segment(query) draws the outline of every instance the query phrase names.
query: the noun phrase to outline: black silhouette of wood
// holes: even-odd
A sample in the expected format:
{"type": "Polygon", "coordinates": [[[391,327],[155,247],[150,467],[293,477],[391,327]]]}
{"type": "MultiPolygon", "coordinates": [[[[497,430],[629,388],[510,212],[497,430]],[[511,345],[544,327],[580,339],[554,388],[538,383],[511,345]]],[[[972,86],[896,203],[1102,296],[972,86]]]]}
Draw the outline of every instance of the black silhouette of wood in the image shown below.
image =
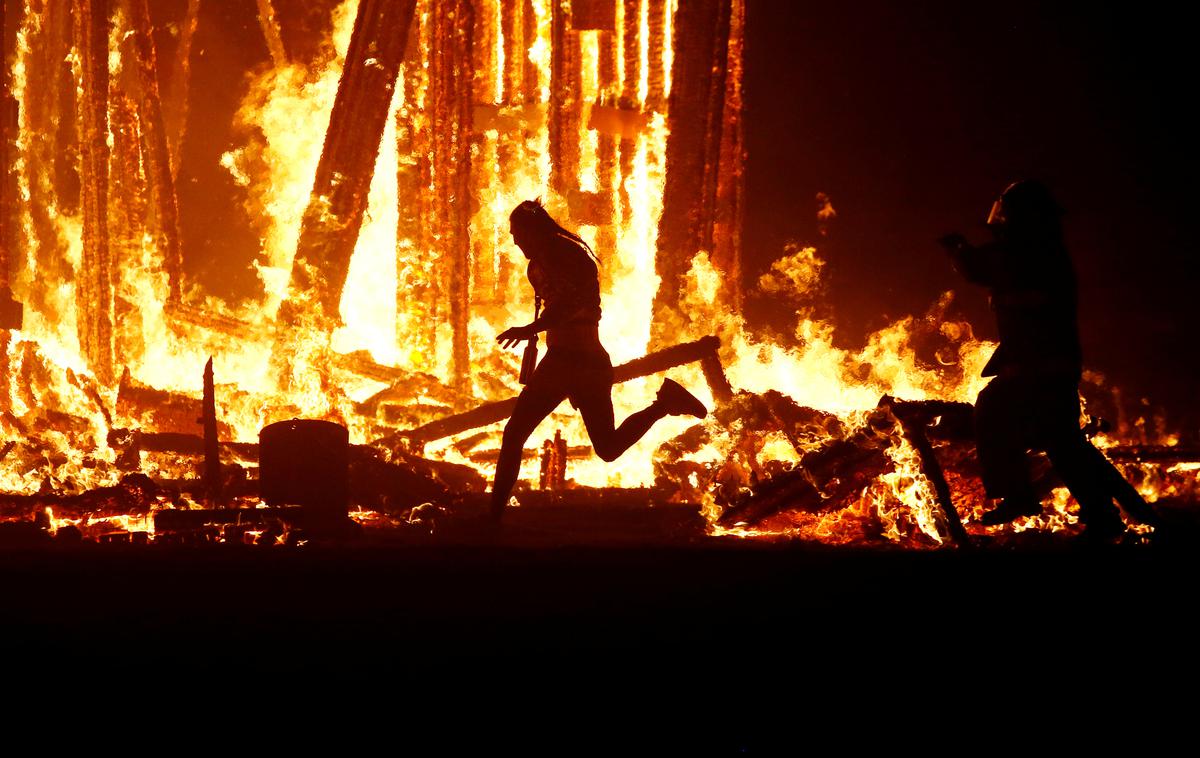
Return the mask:
{"type": "Polygon", "coordinates": [[[220,502],[222,494],[222,478],[216,413],[213,362],[211,356],[205,366],[203,381],[203,409],[204,457],[203,476],[207,500],[211,503],[220,502]]]}

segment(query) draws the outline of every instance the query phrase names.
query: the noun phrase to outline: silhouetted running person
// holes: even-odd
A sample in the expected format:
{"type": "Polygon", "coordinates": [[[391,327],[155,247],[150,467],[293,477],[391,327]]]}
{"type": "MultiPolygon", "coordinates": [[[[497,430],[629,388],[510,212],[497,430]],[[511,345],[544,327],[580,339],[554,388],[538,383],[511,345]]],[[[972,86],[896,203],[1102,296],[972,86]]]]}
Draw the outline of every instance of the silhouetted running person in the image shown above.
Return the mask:
{"type": "Polygon", "coordinates": [[[598,328],[601,312],[598,272],[589,247],[580,237],[557,224],[538,201],[524,201],[510,213],[510,228],[515,243],[529,260],[528,277],[537,297],[544,303],[544,311],[529,325],[509,328],[496,338],[503,347],[512,347],[546,330],[548,351],[519,395],[516,406],[505,428],[492,493],[492,516],[499,520],[518,476],[524,443],[540,422],[568,397],[581,414],[595,453],[606,462],[615,460],[646,433],[660,419],[668,415],[706,416],[706,407],[679,384],[667,378],[650,406],[629,416],[619,427],[615,427],[611,393],[613,374],[609,356],[599,341],[598,328]]]}
{"type": "Polygon", "coordinates": [[[995,241],[976,247],[956,233],[941,240],[950,251],[957,269],[968,280],[988,288],[1001,342],[981,375],[995,377],[979,394],[975,408],[977,448],[987,495],[1003,501],[981,518],[984,525],[998,525],[1043,511],[1032,487],[1026,454],[1029,449],[1042,449],[1079,504],[1087,537],[1105,541],[1124,533],[1124,526],[1112,500],[1117,499],[1132,518],[1153,523],[1155,515],[1137,492],[1090,442],[1081,429],[1078,389],[1082,364],[1077,324],[1077,295],[1075,274],[1061,234],[1061,210],[1043,183],[1022,180],[1009,186],[993,205],[987,223],[995,241]]]}

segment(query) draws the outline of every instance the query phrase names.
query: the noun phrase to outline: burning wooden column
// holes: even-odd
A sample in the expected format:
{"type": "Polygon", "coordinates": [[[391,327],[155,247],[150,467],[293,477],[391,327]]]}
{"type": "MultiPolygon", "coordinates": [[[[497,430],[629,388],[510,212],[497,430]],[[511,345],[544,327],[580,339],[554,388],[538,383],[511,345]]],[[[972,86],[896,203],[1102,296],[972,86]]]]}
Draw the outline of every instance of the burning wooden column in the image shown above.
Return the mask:
{"type": "Polygon", "coordinates": [[[713,222],[711,255],[714,265],[723,272],[722,282],[725,289],[725,306],[740,313],[742,302],[741,231],[744,210],[743,201],[745,189],[744,164],[745,159],[743,113],[745,0],[733,0],[730,22],[727,65],[721,134],[715,172],[711,172],[705,194],[714,203],[710,211],[713,222]]]}
{"type": "Polygon", "coordinates": [[[121,61],[121,67],[109,73],[113,76],[109,106],[109,132],[111,139],[108,172],[107,218],[109,231],[109,255],[114,273],[113,312],[114,320],[113,341],[116,355],[136,354],[142,350],[143,336],[135,293],[126,290],[119,272],[140,270],[145,267],[143,244],[150,231],[150,206],[141,126],[134,97],[129,94],[138,90],[137,74],[128,63],[132,58],[131,38],[117,29],[114,38],[119,40],[116,59],[121,61]]]}
{"type": "Polygon", "coordinates": [[[569,5],[563,0],[551,0],[551,77],[548,115],[549,123],[549,146],[551,161],[550,188],[563,195],[576,188],[580,154],[579,136],[580,128],[580,57],[578,36],[570,27],[569,5]]]}
{"type": "Polygon", "coordinates": [[[364,215],[378,150],[385,126],[416,0],[361,0],[309,203],[303,218],[292,271],[292,297],[283,318],[294,321],[301,314],[319,315],[328,325],[338,322],[341,294],[364,215]]]}
{"type": "MultiPolygon", "coordinates": [[[[640,0],[623,0],[621,29],[623,56],[624,80],[619,99],[619,108],[623,113],[635,113],[639,110],[638,95],[638,85],[640,78],[640,0]]],[[[637,148],[636,140],[631,134],[623,133],[619,143],[619,167],[622,180],[618,193],[622,211],[622,223],[628,223],[631,219],[633,210],[626,181],[632,174],[637,148]]]]}
{"type": "Polygon", "coordinates": [[[187,119],[191,69],[190,63],[192,43],[199,20],[200,0],[188,0],[185,16],[180,28],[179,40],[172,65],[170,85],[167,95],[162,101],[163,122],[168,141],[172,176],[177,178],[180,164],[181,150],[187,119]]]}
{"type": "MultiPolygon", "coordinates": [[[[508,176],[519,169],[519,163],[525,159],[524,147],[529,128],[532,107],[536,107],[538,100],[536,69],[529,60],[528,48],[536,39],[536,29],[532,25],[536,20],[529,0],[514,3],[500,2],[500,9],[504,42],[503,95],[503,106],[511,111],[518,111],[522,114],[519,128],[501,130],[498,136],[497,153],[501,176],[508,176]],[[532,67],[532,76],[527,75],[532,67]]],[[[516,270],[508,256],[496,251],[494,299],[502,299],[511,289],[516,270]]],[[[508,230],[501,219],[501,240],[508,230]]]]}
{"type": "Polygon", "coordinates": [[[109,24],[107,0],[74,0],[74,33],[80,80],[78,112],[81,153],[83,232],[82,260],[76,278],[76,319],[81,350],[94,374],[105,384],[113,380],[113,274],[108,245],[107,209],[108,175],[108,36],[109,24]]]}
{"type": "Polygon", "coordinates": [[[428,230],[432,237],[431,249],[436,250],[446,270],[440,275],[448,280],[448,310],[452,339],[451,372],[453,384],[461,389],[468,385],[470,368],[468,329],[470,305],[469,277],[470,242],[469,225],[471,213],[469,192],[471,168],[470,139],[473,112],[472,69],[473,5],[466,0],[443,0],[432,13],[427,110],[432,140],[431,158],[432,200],[428,230]]]}
{"type": "Polygon", "coordinates": [[[274,7],[271,0],[257,0],[257,14],[259,23],[273,63],[277,69],[286,66],[290,60],[286,52],[280,27],[276,16],[274,7]]]}
{"type": "Polygon", "coordinates": [[[421,356],[430,366],[436,355],[440,300],[438,261],[428,244],[426,222],[430,203],[429,190],[432,182],[430,157],[432,135],[424,111],[428,89],[428,80],[424,63],[429,44],[428,0],[420,0],[415,13],[403,62],[402,99],[396,115],[397,164],[397,335],[409,353],[421,356]]]}
{"type": "MultiPolygon", "coordinates": [[[[11,94],[11,65],[6,52],[12,48],[4,4],[0,2],[0,61],[0,330],[17,329],[21,324],[21,306],[13,300],[10,285],[10,267],[16,258],[14,254],[17,231],[15,214],[18,192],[15,173],[11,167],[18,124],[18,104],[11,94]]],[[[7,396],[7,351],[9,336],[6,331],[0,339],[0,391],[5,397],[0,399],[0,410],[7,396]]]]}
{"type": "MultiPolygon", "coordinates": [[[[739,0],[699,0],[680,6],[675,15],[675,45],[668,119],[667,168],[663,210],[659,226],[657,269],[662,281],[655,302],[655,339],[661,341],[687,323],[679,308],[680,290],[693,258],[701,252],[714,253],[714,221],[721,182],[740,182],[740,139],[727,141],[727,168],[735,172],[733,177],[722,176],[722,136],[727,118],[740,118],[740,86],[737,91],[739,102],[727,107],[731,55],[737,57],[736,75],[740,73],[740,41],[730,44],[736,5],[737,29],[740,35],[742,8],[739,0]]],[[[725,273],[736,273],[737,248],[727,245],[725,253],[733,270],[725,273]]],[[[741,196],[737,190],[725,192],[727,200],[741,196]]]]}
{"type": "MultiPolygon", "coordinates": [[[[610,110],[620,97],[620,84],[618,76],[616,40],[621,31],[617,27],[617,3],[599,0],[591,2],[579,2],[573,5],[573,24],[576,30],[593,32],[597,39],[595,67],[596,92],[593,101],[585,105],[589,110],[588,128],[596,131],[596,187],[593,193],[582,192],[585,212],[580,214],[585,223],[596,226],[595,248],[600,260],[611,260],[616,252],[617,242],[617,229],[613,219],[616,202],[615,188],[617,181],[619,135],[615,129],[601,129],[596,117],[597,111],[610,110]]],[[[602,289],[609,289],[614,266],[600,266],[602,289]]]]}
{"type": "Polygon", "coordinates": [[[148,180],[155,219],[154,234],[163,257],[169,283],[169,295],[172,301],[180,300],[182,269],[182,251],[178,209],[171,155],[158,86],[157,57],[147,0],[129,0],[131,31],[133,36],[138,89],[137,112],[144,150],[145,175],[148,180]]]}
{"type": "MultiPolygon", "coordinates": [[[[666,72],[663,52],[666,45],[667,0],[646,0],[647,10],[648,54],[647,91],[646,104],[647,110],[661,112],[667,104],[666,85],[666,72]]],[[[676,34],[682,31],[677,24],[676,34]]],[[[684,2],[686,14],[686,6],[691,4],[684,2]]]]}
{"type": "Polygon", "coordinates": [[[14,81],[13,96],[21,101],[11,103],[9,127],[22,159],[13,181],[20,189],[12,198],[17,203],[19,223],[27,231],[13,238],[15,256],[10,261],[14,284],[28,309],[57,315],[56,288],[75,274],[67,254],[69,245],[60,220],[79,213],[79,151],[75,102],[77,89],[76,74],[72,67],[74,36],[70,3],[31,2],[23,5],[24,17],[8,19],[10,27],[18,25],[26,44],[13,47],[16,60],[24,74],[24,82],[14,81]],[[18,260],[37,256],[37,274],[18,260]]]}
{"type": "MultiPolygon", "coordinates": [[[[474,4],[474,18],[472,46],[472,111],[481,110],[501,115],[503,102],[503,68],[501,61],[504,51],[501,45],[503,5],[499,0],[477,0],[474,4]]],[[[476,227],[471,235],[470,276],[470,303],[477,305],[490,304],[502,299],[506,293],[500,289],[497,274],[501,249],[492,225],[485,222],[483,229],[476,227]]],[[[470,195],[476,207],[485,205],[488,195],[500,186],[504,176],[499,153],[500,132],[508,130],[502,128],[492,131],[473,128],[470,134],[470,151],[473,158],[470,176],[470,195]]]]}

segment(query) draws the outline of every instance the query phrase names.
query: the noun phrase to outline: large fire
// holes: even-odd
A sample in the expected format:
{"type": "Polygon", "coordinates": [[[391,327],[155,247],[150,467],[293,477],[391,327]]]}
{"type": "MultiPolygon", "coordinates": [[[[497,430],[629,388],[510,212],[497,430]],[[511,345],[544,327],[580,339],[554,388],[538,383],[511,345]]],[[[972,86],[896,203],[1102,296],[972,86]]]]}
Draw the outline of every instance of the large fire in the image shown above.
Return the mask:
{"type": "MultiPolygon", "coordinates": [[[[518,355],[496,348],[495,334],[532,316],[524,260],[508,236],[508,212],[535,196],[590,243],[600,256],[604,306],[600,336],[617,366],[676,344],[718,337],[718,359],[672,366],[671,374],[717,411],[701,424],[670,418],[612,465],[578,452],[589,444],[579,417],[564,406],[535,433],[522,480],[539,483],[541,441],[561,435],[571,487],[643,488],[700,505],[714,535],[792,535],[836,544],[869,541],[931,547],[952,542],[952,526],[905,423],[903,408],[941,400],[948,410],[925,419],[933,429],[974,399],[991,346],[949,315],[951,292],[924,313],[875,332],[858,351],[836,346],[834,324],[820,315],[822,259],[814,247],[790,246],[754,286],[794,314],[792,332],[776,339],[753,334],[740,319],[741,53],[744,0],[702,0],[677,13],[679,0],[444,0],[333,2],[325,40],[306,56],[287,51],[271,1],[257,3],[271,64],[254,71],[235,118],[242,140],[219,159],[255,223],[259,296],[233,305],[184,277],[176,191],[189,104],[206,96],[186,88],[199,2],[170,23],[174,60],[161,54],[147,0],[29,2],[17,25],[8,84],[20,112],[10,150],[15,188],[6,274],[25,311],[21,330],[0,331],[1,515],[94,534],[139,533],[157,538],[155,512],[203,508],[195,487],[198,452],[182,439],[200,436],[201,377],[210,355],[214,363],[216,412],[226,468],[253,482],[257,433],[267,424],[295,417],[335,420],[393,464],[404,456],[467,466],[490,479],[502,420],[441,434],[404,434],[517,392],[518,355]],[[874,452],[863,481],[832,475],[818,486],[822,508],[779,508],[748,523],[724,518],[755,497],[755,487],[848,439],[874,452]],[[408,37],[388,48],[386,21],[408,25],[408,37]],[[713,20],[707,37],[678,26],[713,20]],[[379,135],[364,125],[370,112],[383,117],[379,135]],[[173,70],[170,92],[158,85],[166,69],[173,70]]],[[[983,502],[968,453],[934,434],[957,511],[973,532],[983,502]]],[[[1195,494],[1196,465],[1167,458],[1158,463],[1121,460],[1146,497],[1195,494]]],[[[1014,530],[1069,531],[1077,520],[1065,489],[1050,492],[1048,516],[1019,523],[1014,530]]],[[[618,419],[651,401],[661,379],[636,375],[613,389],[618,419]]],[[[1125,419],[1105,443],[1171,446],[1173,439],[1125,419]]],[[[366,523],[407,519],[424,506],[380,515],[377,503],[361,503],[355,517],[366,523]]],[[[240,531],[243,540],[285,541],[285,535],[256,527],[240,531]]],[[[258,502],[251,487],[229,497],[247,507],[258,502]]],[[[818,212],[829,221],[834,207],[822,196],[818,212]]]]}

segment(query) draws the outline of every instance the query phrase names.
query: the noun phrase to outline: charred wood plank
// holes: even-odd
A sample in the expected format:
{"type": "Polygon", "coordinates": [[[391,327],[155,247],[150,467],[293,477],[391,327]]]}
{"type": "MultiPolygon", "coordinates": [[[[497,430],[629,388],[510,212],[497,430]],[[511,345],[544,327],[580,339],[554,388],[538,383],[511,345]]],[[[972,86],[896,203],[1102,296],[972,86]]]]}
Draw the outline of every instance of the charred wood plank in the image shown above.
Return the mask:
{"type": "Polygon", "coordinates": [[[703,359],[717,351],[721,345],[719,339],[713,335],[695,341],[672,346],[633,360],[614,368],[614,383],[619,383],[646,376],[703,359]]]}
{"type": "Polygon", "coordinates": [[[228,525],[235,524],[258,525],[278,521],[286,523],[298,523],[303,518],[302,507],[277,507],[275,508],[216,508],[194,509],[167,509],[156,511],[153,516],[155,532],[191,531],[212,525],[228,525]]]}
{"type": "Polygon", "coordinates": [[[926,431],[929,418],[920,412],[914,413],[912,409],[902,402],[895,402],[885,396],[882,402],[891,404],[894,415],[898,418],[906,437],[918,454],[920,460],[922,473],[934,488],[935,495],[946,519],[948,531],[956,544],[963,548],[971,548],[972,544],[954,504],[948,483],[926,431]]]}
{"type": "Polygon", "coordinates": [[[767,518],[786,510],[817,512],[831,511],[846,507],[856,495],[890,467],[891,461],[887,453],[897,422],[889,407],[884,406],[872,412],[864,425],[848,437],[832,440],[804,455],[794,468],[757,484],[746,494],[733,501],[717,520],[721,526],[755,526],[767,518]]]}
{"type": "Polygon", "coordinates": [[[218,502],[221,498],[222,481],[215,399],[215,394],[212,357],[206,363],[203,379],[203,408],[204,454],[203,479],[205,483],[206,496],[209,502],[218,502]]]}
{"type": "MultiPolygon", "coordinates": [[[[204,437],[198,435],[178,432],[149,432],[117,428],[109,431],[108,442],[111,447],[122,450],[130,450],[193,456],[204,456],[206,452],[206,442],[204,437]]],[[[219,449],[242,461],[256,461],[258,457],[258,447],[257,443],[233,442],[219,442],[219,449]]]]}
{"type": "Polygon", "coordinates": [[[1193,463],[1200,462],[1200,447],[1192,446],[1137,445],[1121,445],[1103,449],[1104,454],[1115,463],[1193,463]]]}
{"type": "Polygon", "coordinates": [[[21,515],[49,507],[59,516],[77,517],[88,514],[97,517],[109,517],[127,515],[145,515],[159,501],[160,487],[148,477],[142,474],[131,474],[124,476],[118,484],[94,489],[78,494],[62,494],[50,492],[23,495],[13,494],[0,494],[0,515],[21,515]]]}
{"type": "Polygon", "coordinates": [[[718,354],[715,350],[701,359],[701,368],[715,401],[720,405],[727,403],[733,398],[734,391],[726,375],[718,354]]]}
{"type": "Polygon", "coordinates": [[[118,388],[115,411],[117,416],[135,424],[140,428],[158,432],[182,432],[195,429],[198,421],[203,416],[202,402],[200,398],[162,390],[138,383],[127,370],[122,375],[118,388]]]}

